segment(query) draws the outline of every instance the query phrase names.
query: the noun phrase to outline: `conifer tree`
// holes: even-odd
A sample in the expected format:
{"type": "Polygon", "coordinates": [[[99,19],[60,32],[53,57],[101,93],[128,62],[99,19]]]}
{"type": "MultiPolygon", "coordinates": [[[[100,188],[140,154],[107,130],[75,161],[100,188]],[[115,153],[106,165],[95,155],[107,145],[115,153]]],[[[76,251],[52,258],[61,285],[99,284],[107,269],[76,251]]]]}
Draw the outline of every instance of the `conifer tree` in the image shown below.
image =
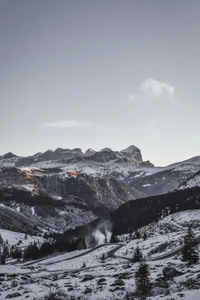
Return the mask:
{"type": "Polygon", "coordinates": [[[136,291],[136,293],[140,298],[141,299],[146,299],[146,297],[150,295],[151,291],[151,283],[149,277],[149,268],[147,264],[143,261],[142,261],[139,266],[136,272],[135,273],[136,291]]]}
{"type": "Polygon", "coordinates": [[[116,236],[112,233],[110,241],[110,243],[118,243],[119,241],[120,240],[116,237],[118,236],[116,236]]]}
{"type": "Polygon", "coordinates": [[[3,239],[0,233],[0,244],[3,244],[3,239]]]}
{"type": "Polygon", "coordinates": [[[188,265],[191,265],[197,263],[199,259],[198,249],[197,245],[198,245],[196,240],[195,237],[194,233],[191,226],[189,226],[188,229],[186,236],[184,238],[184,244],[182,250],[182,260],[188,263],[188,265]]]}
{"type": "Polygon", "coordinates": [[[145,231],[143,235],[143,240],[146,240],[147,239],[147,235],[145,231]]]}
{"type": "Polygon", "coordinates": [[[100,259],[102,260],[100,261],[104,263],[105,261],[105,254],[103,253],[100,259]]]}
{"type": "Polygon", "coordinates": [[[133,263],[137,262],[141,262],[143,260],[143,256],[141,251],[138,245],[137,246],[134,252],[132,260],[133,263]]]}

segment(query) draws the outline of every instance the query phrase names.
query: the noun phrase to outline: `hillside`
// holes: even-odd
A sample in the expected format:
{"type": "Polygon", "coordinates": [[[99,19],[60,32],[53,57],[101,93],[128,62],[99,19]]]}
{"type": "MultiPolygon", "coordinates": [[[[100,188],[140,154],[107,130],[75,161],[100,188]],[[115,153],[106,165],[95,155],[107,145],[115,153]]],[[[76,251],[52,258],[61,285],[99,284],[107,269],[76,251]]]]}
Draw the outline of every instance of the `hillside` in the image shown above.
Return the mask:
{"type": "Polygon", "coordinates": [[[196,186],[200,186],[200,171],[197,172],[190,177],[179,185],[178,189],[182,189],[191,188],[196,186]]]}
{"type": "MultiPolygon", "coordinates": [[[[196,236],[200,236],[200,210],[191,210],[173,214],[164,218],[158,222],[147,225],[139,230],[141,236],[144,232],[148,235],[146,239],[141,238],[135,239],[132,234],[118,236],[120,242],[116,244],[102,244],[95,248],[61,254],[58,253],[38,261],[34,261],[27,263],[17,263],[14,265],[7,262],[6,266],[1,266],[1,287],[0,296],[3,299],[14,297],[24,300],[28,298],[32,300],[36,297],[39,299],[50,291],[54,292],[58,294],[60,287],[66,294],[65,299],[82,299],[93,300],[120,299],[125,300],[126,295],[135,291],[135,285],[134,274],[138,267],[138,263],[131,263],[130,260],[136,247],[139,246],[142,252],[145,257],[150,270],[150,280],[152,284],[152,294],[148,298],[149,300],[158,299],[174,299],[197,300],[200,296],[200,285],[199,281],[200,267],[200,262],[191,267],[182,262],[180,253],[173,254],[173,251],[180,248],[188,225],[192,225],[196,236]],[[165,272],[171,268],[178,273],[169,278],[164,277],[165,272]],[[106,258],[102,261],[103,254],[106,258]]],[[[3,232],[4,238],[8,237],[9,244],[15,242],[13,238],[9,238],[9,233],[3,232]]]]}
{"type": "Polygon", "coordinates": [[[84,238],[91,237],[92,233],[99,229],[103,232],[112,230],[115,235],[119,235],[137,230],[138,229],[153,222],[156,222],[166,216],[174,213],[179,212],[190,209],[200,209],[200,187],[193,187],[195,188],[179,190],[167,194],[137,199],[129,202],[122,205],[117,209],[110,213],[103,216],[103,217],[93,221],[85,225],[68,230],[63,233],[63,239],[68,238],[78,237],[85,236],[84,238]]]}

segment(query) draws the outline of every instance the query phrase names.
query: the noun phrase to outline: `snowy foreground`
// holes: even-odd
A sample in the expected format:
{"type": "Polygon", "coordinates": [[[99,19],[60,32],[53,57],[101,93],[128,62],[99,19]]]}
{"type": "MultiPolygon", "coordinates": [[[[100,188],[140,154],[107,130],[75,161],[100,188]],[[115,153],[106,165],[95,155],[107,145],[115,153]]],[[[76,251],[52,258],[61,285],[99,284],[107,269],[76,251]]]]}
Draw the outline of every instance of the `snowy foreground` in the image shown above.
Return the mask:
{"type": "MultiPolygon", "coordinates": [[[[147,235],[147,240],[139,239],[132,239],[131,234],[120,236],[120,242],[116,244],[108,244],[100,245],[95,248],[61,254],[57,253],[50,257],[25,263],[17,263],[13,261],[7,262],[5,266],[0,265],[0,300],[9,298],[25,300],[23,299],[40,299],[50,291],[55,291],[59,288],[63,289],[69,296],[74,296],[79,299],[95,300],[114,299],[122,300],[127,292],[133,292],[135,289],[134,275],[139,263],[132,264],[130,260],[137,245],[139,246],[150,268],[150,278],[153,285],[153,296],[146,298],[150,300],[157,299],[170,300],[174,299],[196,300],[200,299],[200,262],[194,266],[188,267],[181,260],[180,251],[183,239],[187,229],[188,224],[192,224],[196,237],[200,236],[200,211],[196,210],[174,214],[164,218],[157,223],[151,224],[139,230],[141,237],[145,231],[147,235]],[[162,280],[164,267],[175,267],[181,274],[166,281],[162,280]],[[105,260],[101,259],[105,254],[105,260]]],[[[7,231],[0,229],[0,233],[5,241],[7,239],[9,244],[17,243],[19,239],[22,240],[21,247],[27,246],[28,241],[38,239],[38,237],[33,238],[29,237],[24,241],[22,234],[7,231]]]]}

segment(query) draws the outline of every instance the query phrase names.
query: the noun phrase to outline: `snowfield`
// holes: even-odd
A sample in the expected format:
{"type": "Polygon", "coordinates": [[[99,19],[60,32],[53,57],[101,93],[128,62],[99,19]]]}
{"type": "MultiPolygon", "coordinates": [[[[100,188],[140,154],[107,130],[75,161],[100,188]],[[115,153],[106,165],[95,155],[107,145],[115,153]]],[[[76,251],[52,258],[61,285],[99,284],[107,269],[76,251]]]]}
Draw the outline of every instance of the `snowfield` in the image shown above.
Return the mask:
{"type": "Polygon", "coordinates": [[[2,237],[4,241],[8,241],[8,244],[11,245],[15,245],[19,244],[20,248],[22,248],[26,247],[31,243],[37,242],[41,243],[44,242],[44,238],[43,238],[39,236],[31,236],[27,234],[27,239],[25,239],[25,234],[23,233],[16,232],[3,229],[0,229],[0,234],[2,237]]]}
{"type": "MultiPolygon", "coordinates": [[[[84,300],[124,299],[126,292],[134,292],[135,288],[134,275],[139,263],[133,263],[129,260],[132,258],[134,250],[138,245],[146,259],[150,269],[150,278],[153,285],[153,296],[146,298],[150,300],[157,299],[163,299],[168,300],[175,299],[196,300],[200,299],[200,262],[193,266],[188,267],[181,260],[181,253],[176,249],[181,249],[183,238],[187,230],[187,225],[192,224],[196,237],[200,236],[200,210],[191,210],[170,215],[162,219],[157,223],[153,223],[142,228],[138,231],[141,236],[139,239],[133,239],[133,234],[127,234],[119,236],[120,242],[116,244],[103,244],[91,249],[87,249],[68,253],[56,253],[49,257],[38,260],[25,263],[8,263],[0,266],[0,299],[4,299],[15,293],[19,294],[13,299],[39,299],[51,290],[55,292],[57,288],[61,288],[69,295],[84,300]],[[165,282],[165,288],[161,283],[162,276],[164,267],[175,267],[181,274],[165,282]],[[142,237],[145,231],[148,237],[144,240],[142,237]]],[[[22,240],[21,247],[26,246],[30,242],[37,241],[40,237],[32,237],[28,236],[26,241],[23,234],[17,233],[1,229],[0,232],[5,241],[7,238],[9,244],[15,244],[22,240]]]]}

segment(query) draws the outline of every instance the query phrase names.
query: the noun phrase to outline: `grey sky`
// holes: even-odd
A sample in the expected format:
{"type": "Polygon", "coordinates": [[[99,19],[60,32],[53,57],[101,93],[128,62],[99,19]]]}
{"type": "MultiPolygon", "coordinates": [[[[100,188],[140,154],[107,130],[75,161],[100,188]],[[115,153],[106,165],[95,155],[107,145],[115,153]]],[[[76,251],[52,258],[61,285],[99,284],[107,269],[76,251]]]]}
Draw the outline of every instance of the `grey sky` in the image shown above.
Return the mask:
{"type": "Polygon", "coordinates": [[[106,147],[119,150],[134,144],[140,148],[145,159],[150,159],[155,165],[163,165],[188,158],[199,154],[200,144],[199,134],[200,122],[199,113],[200,109],[199,92],[200,66],[200,0],[195,0],[162,0],[58,0],[0,0],[0,99],[1,103],[0,116],[0,154],[11,151],[19,155],[28,155],[49,149],[79,147],[85,150],[90,147],[96,150],[106,147]]]}

